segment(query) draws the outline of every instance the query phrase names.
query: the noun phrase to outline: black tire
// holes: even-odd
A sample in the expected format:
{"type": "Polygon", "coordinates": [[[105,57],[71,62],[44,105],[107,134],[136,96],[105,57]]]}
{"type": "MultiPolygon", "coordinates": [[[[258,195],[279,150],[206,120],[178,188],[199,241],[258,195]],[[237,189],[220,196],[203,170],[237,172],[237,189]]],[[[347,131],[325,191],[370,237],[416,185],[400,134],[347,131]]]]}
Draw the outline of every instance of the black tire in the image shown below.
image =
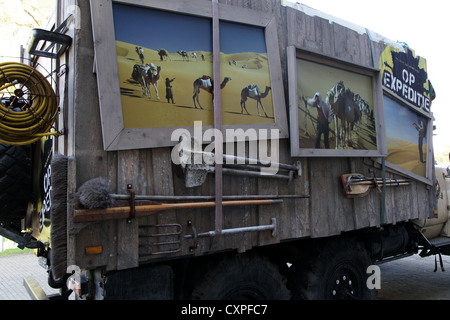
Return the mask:
{"type": "Polygon", "coordinates": [[[106,279],[103,290],[104,300],[174,300],[173,287],[173,271],[171,267],[167,265],[149,265],[133,269],[129,269],[115,272],[105,275],[106,279]]]}
{"type": "Polygon", "coordinates": [[[289,281],[289,287],[293,293],[293,299],[320,300],[372,300],[376,298],[377,290],[370,290],[367,286],[367,268],[372,264],[366,251],[361,243],[355,240],[346,238],[337,238],[319,243],[314,244],[305,251],[301,259],[291,267],[289,281]]]}
{"type": "Polygon", "coordinates": [[[286,280],[280,273],[277,266],[265,258],[252,254],[236,254],[225,258],[213,266],[202,278],[193,290],[192,299],[199,300],[289,300],[291,295],[286,286],[286,280]]]}
{"type": "Polygon", "coordinates": [[[29,201],[31,197],[31,167],[32,169],[31,145],[23,146],[13,146],[0,143],[0,223],[14,222],[25,217],[29,201]]]}

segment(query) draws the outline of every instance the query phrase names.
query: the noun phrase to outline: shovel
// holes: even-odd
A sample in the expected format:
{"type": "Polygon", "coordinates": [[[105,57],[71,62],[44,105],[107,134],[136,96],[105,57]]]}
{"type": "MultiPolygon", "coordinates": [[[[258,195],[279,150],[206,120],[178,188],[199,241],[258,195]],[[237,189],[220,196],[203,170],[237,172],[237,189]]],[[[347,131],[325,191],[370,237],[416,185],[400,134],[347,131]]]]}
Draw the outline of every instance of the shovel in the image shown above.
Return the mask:
{"type": "Polygon", "coordinates": [[[347,198],[351,198],[364,197],[368,195],[371,188],[377,188],[379,191],[385,182],[387,188],[388,187],[405,186],[410,185],[410,181],[403,179],[395,179],[387,178],[384,183],[382,178],[372,178],[363,176],[362,174],[355,173],[353,174],[347,174],[341,175],[341,180],[343,184],[346,199],[347,198]]]}
{"type": "Polygon", "coordinates": [[[180,138],[178,147],[173,154],[176,158],[174,161],[178,166],[178,170],[185,180],[185,188],[201,187],[205,182],[209,173],[215,173],[216,168],[213,164],[220,160],[223,165],[222,174],[229,175],[247,176],[261,178],[284,179],[289,183],[295,178],[302,175],[301,163],[297,162],[295,165],[273,162],[271,161],[267,163],[258,159],[253,159],[234,155],[222,154],[222,159],[216,159],[217,155],[211,152],[202,151],[202,144],[196,139],[183,134],[180,138]],[[276,168],[278,172],[284,172],[282,173],[272,172],[276,168]]]}

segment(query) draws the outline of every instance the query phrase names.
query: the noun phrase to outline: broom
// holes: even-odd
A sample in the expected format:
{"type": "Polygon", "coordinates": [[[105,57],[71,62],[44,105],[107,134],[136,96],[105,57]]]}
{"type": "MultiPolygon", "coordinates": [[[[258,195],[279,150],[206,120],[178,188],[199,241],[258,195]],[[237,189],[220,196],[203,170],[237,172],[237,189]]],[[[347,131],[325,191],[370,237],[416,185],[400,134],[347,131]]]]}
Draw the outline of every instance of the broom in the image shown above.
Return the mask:
{"type": "Polygon", "coordinates": [[[51,265],[51,273],[54,281],[60,280],[66,275],[67,267],[67,184],[68,162],[68,157],[55,153],[52,158],[51,165],[52,174],[51,175],[52,190],[51,195],[51,241],[50,259],[51,265]]]}

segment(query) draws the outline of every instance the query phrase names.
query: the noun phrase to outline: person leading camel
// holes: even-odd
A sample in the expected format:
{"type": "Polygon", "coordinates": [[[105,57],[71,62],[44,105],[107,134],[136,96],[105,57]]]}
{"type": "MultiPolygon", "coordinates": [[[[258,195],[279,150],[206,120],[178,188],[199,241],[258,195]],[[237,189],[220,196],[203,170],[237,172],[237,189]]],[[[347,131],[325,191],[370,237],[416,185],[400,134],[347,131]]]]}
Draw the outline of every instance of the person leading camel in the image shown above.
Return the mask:
{"type": "Polygon", "coordinates": [[[333,113],[326,102],[322,100],[321,95],[318,91],[314,96],[314,98],[306,100],[302,95],[302,98],[306,104],[308,109],[312,107],[317,108],[318,114],[318,119],[316,131],[316,135],[315,148],[320,149],[321,136],[324,135],[324,143],[325,149],[329,149],[329,123],[331,122],[333,113]]]}
{"type": "Polygon", "coordinates": [[[139,57],[142,65],[144,65],[144,49],[141,47],[136,47],[136,49],[135,49],[137,54],[138,54],[139,57]]]}
{"type": "Polygon", "coordinates": [[[169,78],[166,78],[165,82],[166,88],[166,98],[169,104],[171,99],[173,105],[174,104],[175,104],[173,97],[172,89],[172,85],[171,84],[175,79],[174,77],[171,81],[169,78]]]}

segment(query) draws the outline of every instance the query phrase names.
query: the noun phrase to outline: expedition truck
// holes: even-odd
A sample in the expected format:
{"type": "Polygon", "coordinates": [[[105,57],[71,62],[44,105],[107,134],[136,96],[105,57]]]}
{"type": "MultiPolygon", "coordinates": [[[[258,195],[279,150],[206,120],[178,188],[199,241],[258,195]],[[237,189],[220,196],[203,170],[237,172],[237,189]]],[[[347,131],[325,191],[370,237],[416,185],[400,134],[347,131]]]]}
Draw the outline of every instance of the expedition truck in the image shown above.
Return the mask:
{"type": "Polygon", "coordinates": [[[449,254],[448,192],[449,170],[434,166],[432,139],[434,90],[426,72],[426,61],[407,46],[303,5],[277,0],[120,0],[58,0],[49,29],[34,29],[20,63],[5,63],[0,66],[1,89],[1,234],[17,242],[21,248],[33,248],[47,269],[51,287],[60,288],[63,299],[74,291],[82,299],[274,299],[374,299],[377,285],[371,281],[371,266],[418,253],[423,256],[449,254]]]}

